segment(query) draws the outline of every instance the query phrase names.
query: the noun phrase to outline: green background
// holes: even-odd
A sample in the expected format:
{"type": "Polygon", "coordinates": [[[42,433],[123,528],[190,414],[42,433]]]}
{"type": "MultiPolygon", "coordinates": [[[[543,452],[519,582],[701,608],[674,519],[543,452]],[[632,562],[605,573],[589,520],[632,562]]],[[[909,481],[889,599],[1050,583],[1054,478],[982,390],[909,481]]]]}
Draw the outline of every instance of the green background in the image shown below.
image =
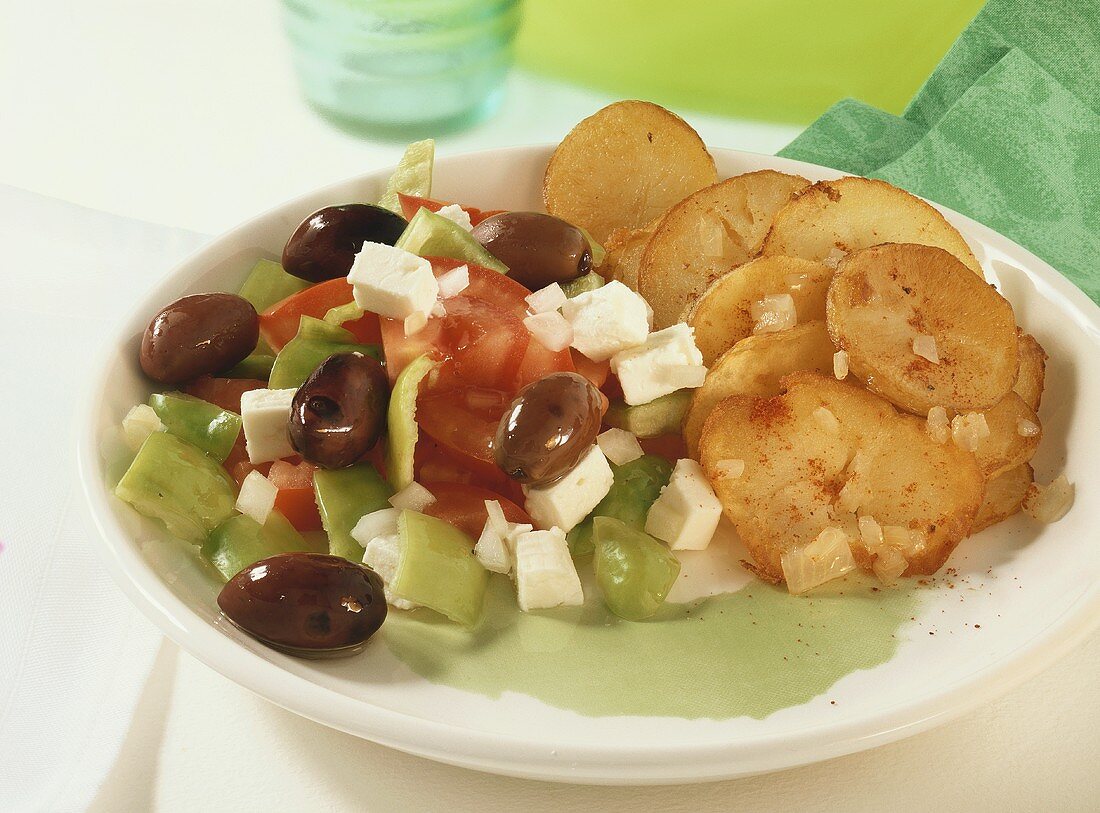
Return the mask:
{"type": "Polygon", "coordinates": [[[807,123],[839,99],[849,96],[898,114],[982,5],[982,0],[674,0],[525,0],[524,21],[517,44],[517,63],[533,71],[620,96],[645,98],[676,108],[781,122],[807,123]]]}

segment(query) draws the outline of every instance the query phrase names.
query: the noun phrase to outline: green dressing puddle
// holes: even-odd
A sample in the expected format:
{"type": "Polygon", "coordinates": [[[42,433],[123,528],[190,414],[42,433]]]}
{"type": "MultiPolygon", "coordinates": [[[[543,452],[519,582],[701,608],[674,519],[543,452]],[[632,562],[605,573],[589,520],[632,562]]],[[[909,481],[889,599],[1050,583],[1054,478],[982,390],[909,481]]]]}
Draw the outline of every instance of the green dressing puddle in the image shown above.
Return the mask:
{"type": "Polygon", "coordinates": [[[873,590],[870,579],[848,580],[807,597],[791,597],[783,589],[756,582],[734,592],[686,604],[666,606],[654,619],[639,623],[624,622],[607,612],[593,586],[584,607],[529,614],[517,610],[512,585],[505,577],[492,576],[483,623],[471,633],[424,610],[391,614],[382,630],[390,651],[419,675],[430,681],[497,698],[506,690],[526,694],[551,705],[591,716],[631,715],[721,719],[743,716],[761,719],[778,710],[806,702],[822,694],[843,676],[887,662],[897,649],[897,630],[914,615],[918,602],[915,590],[873,590]]]}

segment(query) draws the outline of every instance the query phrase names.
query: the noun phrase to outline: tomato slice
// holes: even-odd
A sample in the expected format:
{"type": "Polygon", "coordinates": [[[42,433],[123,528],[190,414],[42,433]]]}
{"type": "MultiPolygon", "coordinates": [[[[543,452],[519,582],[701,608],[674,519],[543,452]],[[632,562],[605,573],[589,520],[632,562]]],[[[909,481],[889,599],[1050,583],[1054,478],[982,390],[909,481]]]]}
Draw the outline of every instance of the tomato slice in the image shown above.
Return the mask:
{"type": "MultiPolygon", "coordinates": [[[[260,316],[260,330],[264,339],[277,353],[297,334],[301,315],[322,319],[333,308],[353,302],[352,285],[343,277],[317,284],[292,295],[273,305],[260,316]]],[[[382,341],[377,314],[366,313],[360,319],[344,323],[342,327],[353,333],[360,344],[378,344],[382,341]]]]}
{"type": "Polygon", "coordinates": [[[278,489],[274,507],[299,531],[314,531],[323,529],[314,494],[313,475],[316,467],[303,461],[297,462],[278,460],[271,464],[267,477],[278,489]]]}
{"type": "Polygon", "coordinates": [[[485,500],[495,500],[499,502],[508,522],[534,524],[529,515],[515,503],[503,496],[489,489],[474,485],[449,482],[426,482],[425,487],[436,497],[435,501],[423,509],[424,513],[444,520],[461,530],[475,540],[480,536],[487,519],[485,500]]]}
{"type": "MultiPolygon", "coordinates": [[[[225,410],[241,414],[241,396],[248,391],[267,387],[267,381],[252,379],[231,379],[203,376],[187,384],[183,389],[185,393],[214,404],[225,410]]],[[[243,443],[243,439],[238,442],[243,443]]]]}
{"type": "Polygon", "coordinates": [[[578,351],[571,350],[572,359],[576,372],[587,379],[598,388],[602,387],[607,380],[610,373],[610,362],[606,360],[601,362],[592,361],[578,351]]]}
{"type": "MultiPolygon", "coordinates": [[[[429,198],[407,195],[398,192],[399,199],[405,220],[411,220],[420,208],[426,208],[435,213],[450,203],[429,198]]],[[[471,225],[475,226],[483,220],[494,215],[503,213],[504,210],[482,210],[461,204],[459,205],[470,215],[471,225]]]]}

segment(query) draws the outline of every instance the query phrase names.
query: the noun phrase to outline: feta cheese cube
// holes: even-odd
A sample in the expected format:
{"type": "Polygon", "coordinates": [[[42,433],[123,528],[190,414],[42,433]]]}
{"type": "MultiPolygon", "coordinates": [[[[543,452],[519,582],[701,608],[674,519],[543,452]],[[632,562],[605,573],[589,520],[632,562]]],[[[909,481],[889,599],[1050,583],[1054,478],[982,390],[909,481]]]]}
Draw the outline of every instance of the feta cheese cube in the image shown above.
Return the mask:
{"type": "Polygon", "coordinates": [[[473,227],[469,213],[457,204],[449,204],[441,208],[435,213],[457,224],[467,231],[472,231],[473,227]]]}
{"type": "Polygon", "coordinates": [[[613,482],[613,474],[606,458],[598,446],[594,445],[573,469],[555,482],[545,485],[525,487],[527,513],[540,525],[545,528],[556,526],[565,531],[571,530],[584,519],[609,491],[613,482]]]}
{"type": "Polygon", "coordinates": [[[494,520],[488,519],[474,548],[475,556],[487,570],[504,574],[511,574],[514,568],[514,557],[515,541],[519,535],[532,531],[534,527],[530,524],[506,523],[503,535],[494,520]]]}
{"type": "Polygon", "coordinates": [[[353,285],[353,296],[357,305],[364,310],[395,319],[405,319],[414,314],[429,315],[439,294],[439,286],[428,261],[408,251],[384,244],[365,242],[354,260],[346,280],[353,285]]]}
{"type": "Polygon", "coordinates": [[[150,435],[158,431],[162,431],[164,427],[156,412],[148,404],[139,404],[130,409],[122,421],[122,429],[127,444],[131,450],[136,452],[150,435]]]}
{"type": "Polygon", "coordinates": [[[693,388],[700,385],[706,373],[701,354],[695,344],[693,327],[680,323],[649,335],[643,344],[616,353],[611,359],[611,368],[618,378],[623,390],[626,403],[632,405],[644,404],[682,388],[693,388]],[[694,372],[685,368],[698,368],[694,372]]]}
{"type": "Polygon", "coordinates": [[[369,542],[366,547],[363,563],[376,572],[383,582],[386,601],[390,605],[400,609],[412,609],[419,605],[396,596],[391,591],[390,586],[396,575],[401,556],[401,544],[399,534],[395,533],[390,535],[376,537],[369,542]]]}
{"type": "Polygon", "coordinates": [[[292,401],[298,390],[290,389],[258,389],[245,392],[241,397],[241,414],[247,452],[251,463],[269,462],[296,454],[290,442],[287,430],[292,401]]]}
{"type": "Polygon", "coordinates": [[[645,341],[649,330],[649,313],[645,299],[619,281],[613,281],[597,289],[566,300],[562,307],[563,316],[572,324],[574,335],[572,346],[593,361],[604,361],[621,351],[641,344],[645,341]]]}
{"type": "Polygon", "coordinates": [[[261,525],[265,524],[274,506],[278,491],[277,487],[266,477],[259,472],[254,470],[249,473],[242,482],[235,506],[237,510],[253,519],[261,525]]]}
{"type": "Polygon", "coordinates": [[[518,535],[515,542],[515,566],[518,604],[524,612],[561,606],[574,606],[583,604],[584,598],[580,580],[568,549],[565,533],[561,528],[554,527],[548,530],[532,531],[518,535]]]}
{"type": "Polygon", "coordinates": [[[671,550],[701,550],[706,548],[714,534],[721,517],[722,508],[702,468],[695,460],[681,459],[676,464],[668,484],[651,507],[646,520],[645,532],[669,544],[671,550]]]}

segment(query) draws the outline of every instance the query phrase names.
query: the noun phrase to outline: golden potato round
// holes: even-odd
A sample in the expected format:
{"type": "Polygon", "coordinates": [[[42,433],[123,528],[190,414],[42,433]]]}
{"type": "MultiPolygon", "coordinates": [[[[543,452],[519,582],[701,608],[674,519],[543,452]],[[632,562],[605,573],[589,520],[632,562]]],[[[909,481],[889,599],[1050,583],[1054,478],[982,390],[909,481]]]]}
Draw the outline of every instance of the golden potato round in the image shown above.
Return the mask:
{"type": "Polygon", "coordinates": [[[807,179],[770,170],[765,170],[737,176],[701,190],[682,201],[668,212],[647,245],[640,265],[638,290],[654,308],[654,328],[659,330],[677,322],[689,304],[715,280],[735,266],[743,264],[757,254],[775,212],[787,204],[791,196],[808,185],[807,179]]]}
{"type": "Polygon", "coordinates": [[[588,230],[596,241],[603,243],[615,228],[639,228],[693,192],[716,182],[717,176],[713,159],[695,130],[679,117],[660,106],[644,101],[617,101],[580,122],[560,143],[547,165],[542,192],[547,212],[588,230]]]}
{"type": "MultiPolygon", "coordinates": [[[[871,516],[882,525],[902,526],[913,532],[908,544],[901,552],[908,562],[907,575],[934,573],[968,533],[983,497],[984,481],[973,455],[951,444],[938,444],[927,436],[923,420],[897,412],[889,403],[861,387],[813,372],[799,372],[784,378],[785,394],[768,398],[735,395],[723,400],[706,421],[700,443],[701,462],[727,514],[761,570],[771,578],[782,578],[782,555],[811,543],[825,528],[838,527],[849,533],[854,554],[858,547],[857,516],[871,516]],[[722,476],[730,460],[744,461],[740,477],[722,476]]],[[[868,567],[874,560],[863,551],[856,559],[868,567]]]]}
{"type": "Polygon", "coordinates": [[[827,325],[835,345],[848,352],[850,370],[870,388],[903,409],[924,417],[932,406],[942,406],[951,412],[982,411],[994,407],[1011,389],[1016,379],[1018,343],[1012,307],[1000,294],[944,249],[916,244],[885,244],[853,253],[840,263],[827,295],[827,325]],[[916,353],[915,340],[933,341],[937,362],[916,353]]]}
{"type": "Polygon", "coordinates": [[[1019,360],[1019,369],[1014,389],[1023,399],[1032,411],[1037,411],[1040,405],[1045,382],[1045,369],[1048,356],[1034,336],[1019,331],[1019,338],[1018,352],[1019,360]]]}
{"type": "Polygon", "coordinates": [[[683,426],[683,434],[690,456],[699,458],[699,442],[705,422],[711,411],[723,400],[732,395],[768,397],[780,394],[782,377],[799,370],[815,370],[826,374],[832,371],[834,349],[823,321],[810,321],[785,331],[751,336],[740,341],[710,364],[703,386],[693,391],[683,426]]]}
{"type": "Polygon", "coordinates": [[[971,534],[975,534],[1012,516],[1020,511],[1025,497],[1034,479],[1032,467],[1028,463],[1023,463],[1002,473],[986,482],[984,499],[971,527],[971,534]]]}
{"type": "Polygon", "coordinates": [[[755,322],[751,314],[753,305],[769,294],[790,294],[794,303],[798,323],[824,319],[826,293],[834,272],[829,266],[795,258],[773,256],[752,260],[731,270],[714,281],[689,308],[685,320],[694,328],[696,344],[703,356],[704,365],[710,366],[713,360],[740,341],[752,335],[755,322]]]}
{"type": "Polygon", "coordinates": [[[914,243],[941,247],[951,253],[978,275],[982,275],[981,267],[963,237],[936,209],[922,199],[883,181],[857,177],[847,177],[836,180],[819,182],[805,190],[775,215],[760,254],[795,256],[814,261],[834,261],[844,254],[884,243],[914,243]]]}
{"type": "Polygon", "coordinates": [[[1041,424],[1038,417],[1018,393],[1010,391],[994,408],[983,412],[991,434],[979,441],[974,453],[985,477],[990,479],[1031,460],[1038,448],[1041,438],[1041,424]],[[1034,426],[1037,434],[1021,434],[1021,423],[1026,427],[1034,426]]]}
{"type": "Polygon", "coordinates": [[[637,229],[617,229],[610,234],[605,248],[606,254],[599,272],[608,281],[618,280],[634,291],[638,291],[638,273],[645,248],[663,217],[659,216],[645,226],[637,229]]]}

